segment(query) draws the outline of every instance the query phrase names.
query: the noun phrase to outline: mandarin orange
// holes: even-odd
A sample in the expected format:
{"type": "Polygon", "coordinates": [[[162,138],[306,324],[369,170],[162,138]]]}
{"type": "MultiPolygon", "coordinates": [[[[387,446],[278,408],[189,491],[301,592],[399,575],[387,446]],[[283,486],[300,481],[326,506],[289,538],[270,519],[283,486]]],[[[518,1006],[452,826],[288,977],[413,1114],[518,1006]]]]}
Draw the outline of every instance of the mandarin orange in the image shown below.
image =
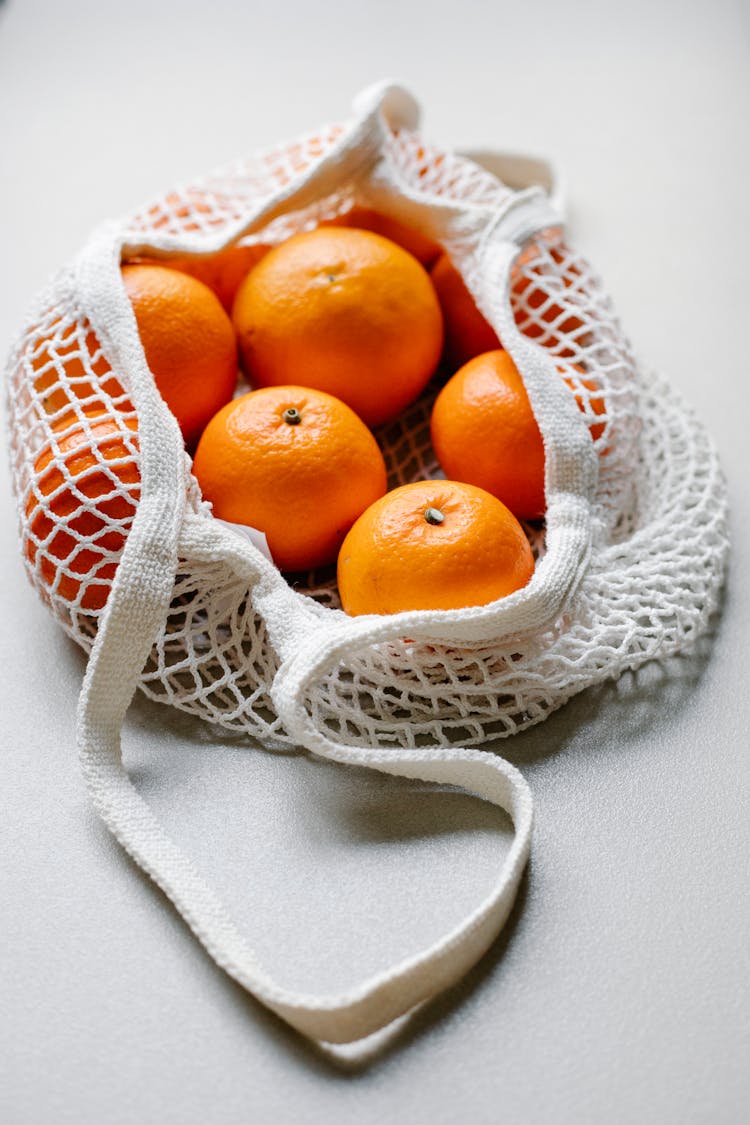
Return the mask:
{"type": "Polygon", "coordinates": [[[525,586],[534,572],[534,560],[529,543],[518,521],[502,503],[485,491],[465,483],[439,480],[417,482],[398,487],[370,506],[351,528],[340,550],[337,571],[338,586],[343,608],[351,615],[396,613],[401,611],[454,609],[488,604],[525,586]]]}
{"type": "Polygon", "coordinates": [[[370,231],[387,238],[401,247],[415,257],[425,268],[430,269],[443,252],[440,244],[417,230],[388,215],[369,208],[357,206],[332,220],[326,221],[320,226],[339,226],[370,231]]]}
{"type": "Polygon", "coordinates": [[[253,385],[261,387],[293,383],[323,390],[345,401],[371,427],[393,418],[421,392],[436,368],[442,348],[443,331],[441,309],[428,274],[415,258],[386,238],[367,231],[329,227],[294,236],[270,252],[248,275],[236,297],[233,318],[247,372],[253,385]]]}
{"type": "Polygon", "coordinates": [[[496,333],[478,308],[462,277],[447,254],[443,254],[434,265],[431,275],[444,316],[447,357],[453,365],[460,366],[476,356],[485,352],[498,349],[502,346],[496,333]]]}
{"type": "Polygon", "coordinates": [[[232,397],[238,377],[236,344],[231,322],[215,293],[202,282],[177,270],[158,265],[135,264],[123,266],[122,273],[124,285],[132,304],[146,359],[160,393],[176,418],[188,447],[192,447],[210,418],[232,397]]]}
{"type": "Polygon", "coordinates": [[[346,404],[323,392],[295,385],[260,389],[236,399],[219,411],[206,427],[195,454],[194,472],[206,500],[212,502],[214,515],[229,522],[248,525],[265,533],[274,562],[283,570],[311,569],[333,562],[346,533],[363,510],[386,491],[386,468],[376,440],[358,416],[346,404]]]}
{"type": "Polygon", "coordinates": [[[140,475],[137,460],[137,424],[133,418],[117,421],[106,413],[85,414],[85,421],[71,412],[53,428],[54,441],[44,446],[34,465],[35,485],[26,502],[25,512],[28,528],[24,552],[50,592],[85,611],[98,611],[105,605],[140,493],[140,475]]]}
{"type": "MultiPolygon", "coordinates": [[[[545,459],[543,440],[520,375],[508,353],[501,350],[480,355],[461,368],[443,388],[435,402],[431,419],[431,439],[440,465],[449,476],[472,483],[489,491],[500,499],[521,519],[537,519],[544,515],[545,505],[544,487],[545,459]]],[[[557,370],[573,394],[579,408],[587,417],[592,440],[597,441],[604,433],[606,422],[606,400],[597,382],[585,375],[580,364],[557,365],[557,370]]]]}
{"type": "Polygon", "coordinates": [[[543,440],[520,375],[509,354],[503,350],[495,350],[476,357],[459,370],[444,387],[436,399],[431,419],[432,444],[441,467],[450,478],[464,480],[487,490],[500,499],[520,519],[537,519],[544,515],[545,507],[544,479],[545,463],[543,440]]]}
{"type": "Polygon", "coordinates": [[[45,411],[51,415],[69,409],[74,401],[80,400],[85,409],[105,408],[107,398],[117,400],[124,410],[133,409],[126,400],[124,390],[104,356],[95,333],[86,323],[64,324],[59,320],[52,323],[35,346],[30,361],[34,376],[33,387],[41,397],[45,411]]]}
{"type": "Polygon", "coordinates": [[[212,254],[199,257],[178,256],[167,259],[156,259],[144,257],[130,259],[128,264],[144,264],[155,265],[178,270],[191,276],[204,283],[215,293],[227,313],[231,314],[236,293],[250,270],[267,254],[271,247],[263,244],[234,245],[212,254]]]}
{"type": "MultiPolygon", "coordinates": [[[[566,296],[559,291],[559,279],[525,268],[541,255],[538,249],[532,246],[522,253],[511,270],[511,298],[517,325],[528,338],[536,340],[543,347],[554,350],[556,355],[564,359],[574,358],[576,354],[575,344],[581,345],[585,341],[587,333],[585,322],[566,296]]],[[[565,261],[562,251],[551,248],[550,255],[558,265],[565,261]]],[[[567,275],[563,277],[563,288],[570,288],[570,280],[567,275]]]]}

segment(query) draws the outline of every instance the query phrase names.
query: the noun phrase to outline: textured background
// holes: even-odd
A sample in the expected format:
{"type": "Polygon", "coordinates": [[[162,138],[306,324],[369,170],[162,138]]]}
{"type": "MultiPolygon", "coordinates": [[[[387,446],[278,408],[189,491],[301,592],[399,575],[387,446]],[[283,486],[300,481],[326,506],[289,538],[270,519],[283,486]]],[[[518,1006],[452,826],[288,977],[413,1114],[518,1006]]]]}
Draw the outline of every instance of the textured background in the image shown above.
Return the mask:
{"type": "MultiPolygon", "coordinates": [[[[719,443],[733,503],[733,558],[723,617],[699,652],[578,698],[544,725],[500,747],[528,776],[538,804],[532,864],[507,934],[467,982],[382,1041],[337,1052],[307,1044],[266,1014],[215,969],[161,897],[124,857],[88,808],[75,761],[73,717],[84,661],[40,606],[22,574],[4,456],[0,483],[2,670],[0,1115],[8,1124],[318,1122],[659,1123],[740,1123],[750,1102],[747,925],[748,642],[747,359],[750,15],[738,0],[594,2],[444,0],[270,4],[10,0],[0,4],[0,346],[4,353],[33,293],[101,219],[128,209],[176,180],[346,112],[357,88],[388,74],[412,86],[426,109],[426,133],[442,144],[526,149],[550,154],[567,174],[573,238],[603,272],[639,353],[671,374],[719,443]]],[[[139,786],[228,899],[269,966],[288,983],[319,989],[346,984],[440,932],[489,887],[506,825],[476,802],[220,740],[183,716],[137,700],[126,731],[127,758],[139,786]]]]}

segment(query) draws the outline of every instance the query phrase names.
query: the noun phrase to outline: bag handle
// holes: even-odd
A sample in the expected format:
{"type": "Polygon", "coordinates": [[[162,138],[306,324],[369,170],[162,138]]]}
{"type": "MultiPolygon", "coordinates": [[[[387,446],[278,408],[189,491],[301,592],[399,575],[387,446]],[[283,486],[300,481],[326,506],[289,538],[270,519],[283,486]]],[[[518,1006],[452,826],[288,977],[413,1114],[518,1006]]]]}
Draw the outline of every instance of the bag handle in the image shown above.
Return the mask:
{"type": "Polygon", "coordinates": [[[566,206],[566,186],[560,171],[551,161],[544,157],[486,149],[462,150],[457,154],[472,161],[485,169],[514,191],[522,191],[534,186],[542,188],[547,196],[552,207],[560,215],[560,222],[564,221],[566,206]]]}
{"type": "Polygon", "coordinates": [[[342,1043],[362,1039],[458,981],[491,945],[509,915],[529,853],[533,805],[529,789],[517,769],[486,751],[462,749],[391,752],[335,746],[322,737],[312,749],[329,760],[375,769],[388,774],[458,787],[509,812],[515,827],[515,838],[490,893],[463,922],[429,947],[339,995],[321,996],[296,992],[282,987],[266,972],[220,900],[196,870],[188,857],[175,845],[132,784],[121,760],[120,715],[109,703],[101,681],[115,673],[110,646],[103,661],[103,646],[92,652],[83,687],[79,716],[79,752],[89,794],[100,816],[126,851],[166,894],[214,961],[253,996],[303,1034],[325,1042],[342,1043]]]}
{"type": "MultiPolygon", "coordinates": [[[[154,591],[166,572],[163,564],[130,547],[139,540],[130,533],[93,646],[79,700],[78,737],[80,761],[89,796],[100,817],[126,851],[168,897],[213,960],[254,997],[304,1035],[334,1043],[351,1042],[371,1034],[458,981],[491,946],[510,913],[529,854],[532,819],[532,798],[526,782],[514,767],[489,752],[472,749],[379,750],[337,745],[308,723],[299,707],[283,708],[290,719],[290,733],[312,752],[334,762],[374,769],[382,773],[457,787],[510,813],[516,833],[489,894],[463,921],[427,948],[338,995],[322,996],[288,990],[276,982],[264,969],[222,902],[171,838],[131,782],[122,760],[121,729],[140,674],[164,615],[155,610],[154,591]]],[[[181,549],[219,551],[264,601],[262,591],[270,564],[233,534],[188,512],[180,539],[181,549]]]]}
{"type": "MultiPolygon", "coordinates": [[[[98,232],[76,261],[76,281],[83,305],[112,365],[129,373],[130,390],[140,418],[141,496],[90,655],[78,706],[78,741],[81,766],[91,800],[102,819],[128,853],[168,896],[214,961],[261,1002],[305,1035],[332,1042],[349,1042],[375,1032],[458,980],[491,945],[509,914],[528,857],[533,805],[527,783],[513,767],[490,753],[469,749],[379,750],[335,745],[322,733],[295,727],[289,731],[307,749],[332,761],[371,768],[389,774],[458,787],[509,812],[515,827],[515,838],[489,895],[457,926],[432,945],[338,996],[317,996],[284,989],[267,974],[227,910],[187,857],[174,843],[130,781],[122,759],[121,730],[141,672],[169,607],[180,549],[201,521],[186,510],[187,472],[179,429],[159,396],[148,369],[133,312],[125,294],[119,268],[122,230],[109,224],[98,232]]],[[[238,563],[250,586],[261,584],[266,560],[247,545],[238,563]]]]}

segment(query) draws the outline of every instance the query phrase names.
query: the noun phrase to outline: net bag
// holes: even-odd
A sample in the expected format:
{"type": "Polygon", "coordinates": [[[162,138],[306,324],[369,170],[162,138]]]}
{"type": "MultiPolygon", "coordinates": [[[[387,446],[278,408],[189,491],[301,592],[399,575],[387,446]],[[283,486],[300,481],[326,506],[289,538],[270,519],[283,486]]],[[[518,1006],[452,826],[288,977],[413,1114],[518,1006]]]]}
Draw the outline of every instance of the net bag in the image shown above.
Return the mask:
{"type": "MultiPolygon", "coordinates": [[[[559,194],[545,163],[485,153],[471,159],[438,150],[419,139],[417,104],[402,88],[384,83],[359,95],[350,119],[222,169],[101,228],[37,299],[6,368],[11,454],[24,558],[30,579],[65,631],[90,653],[79,704],[78,737],[83,772],[95,807],[119,841],[167,894],[215,961],[268,1007],[305,1034],[327,1041],[346,1042],[369,1034],[456,981],[489,948],[510,911],[529,852],[532,806],[527,786],[515,768],[479,746],[537,723],[580,690],[677,652],[701,634],[717,604],[727,550],[725,490],[713,444],[667,381],[637,365],[598,277],[565,240],[559,194]],[[131,258],[199,260],[231,246],[239,253],[346,216],[355,206],[372,209],[410,227],[446,250],[520,371],[545,442],[547,515],[544,527],[527,528],[538,563],[529,586],[493,604],[469,609],[350,618],[339,609],[334,585],[314,575],[293,589],[250,536],[214,518],[202,500],[175,420],[161,398],[149,371],[119,267],[131,258]],[[122,764],[120,732],[134,689],[276,749],[299,745],[330,760],[460,788],[509,811],[516,832],[491,892],[458,927],[430,947],[337,997],[294,993],[268,978],[222,903],[166,833],[132,785],[122,764]],[[65,435],[83,428],[91,456],[71,457],[65,435]]],[[[401,418],[378,432],[392,486],[441,474],[428,441],[433,390],[429,389],[401,418]]]]}

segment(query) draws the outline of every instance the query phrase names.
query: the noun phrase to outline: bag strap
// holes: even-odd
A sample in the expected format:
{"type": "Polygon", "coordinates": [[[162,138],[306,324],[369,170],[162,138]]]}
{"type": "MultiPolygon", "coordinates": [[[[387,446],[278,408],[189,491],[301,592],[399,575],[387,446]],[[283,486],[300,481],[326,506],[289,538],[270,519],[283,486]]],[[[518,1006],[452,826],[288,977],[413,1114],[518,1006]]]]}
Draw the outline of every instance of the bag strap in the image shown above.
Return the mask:
{"type": "MultiPolygon", "coordinates": [[[[492,944],[510,912],[529,853],[532,816],[532,800],[526,782],[512,766],[487,752],[469,749],[378,750],[336,745],[320,732],[300,731],[301,745],[327,759],[399,776],[460,788],[509,812],[515,827],[514,842],[503,860],[492,892],[458,925],[431,946],[337,996],[317,996],[284,989],[268,975],[220,900],[168,834],[132,784],[122,761],[121,730],[143,666],[168,611],[180,548],[192,520],[186,509],[186,473],[184,452],[177,424],[162,402],[148,370],[132,307],[125,296],[119,266],[123,231],[115,224],[102,227],[76,261],[76,279],[81,301],[113,367],[129,372],[131,394],[139,413],[142,489],[139,503],[91,652],[78,707],[78,744],[84,778],[95,809],[120,843],[172,902],[215,962],[267,1007],[305,1035],[331,1042],[349,1042],[373,1033],[458,980],[492,944]]],[[[353,157],[368,151],[383,90],[371,92],[361,109],[365,115],[346,144],[353,157]]],[[[242,572],[250,587],[261,577],[264,561],[257,551],[240,551],[242,572]]],[[[409,115],[409,101],[395,91],[390,97],[391,111],[409,115]]],[[[326,179],[331,172],[325,160],[311,177],[326,179]]]]}
{"type": "Polygon", "coordinates": [[[173,842],[130,781],[122,761],[119,717],[105,703],[99,680],[115,672],[111,660],[101,661],[101,648],[90,660],[81,698],[79,721],[79,752],[91,802],[120,844],[170,899],[211,957],[224,971],[282,1019],[307,1036],[334,1043],[350,1042],[367,1036],[459,980],[491,945],[509,915],[528,856],[532,817],[530,790],[516,769],[488,752],[462,749],[391,752],[325,745],[323,738],[314,751],[334,761],[371,768],[389,774],[458,787],[509,812],[515,827],[515,838],[489,895],[462,923],[432,945],[340,995],[320,996],[284,989],[267,974],[221,901],[197,872],[189,858],[173,842]]]}
{"type": "MultiPolygon", "coordinates": [[[[559,169],[545,157],[482,148],[469,150],[457,150],[457,155],[467,158],[485,169],[514,191],[522,191],[532,187],[541,187],[548,197],[553,209],[563,218],[565,210],[565,186],[559,169]]],[[[392,129],[405,128],[412,131],[418,128],[420,120],[419,106],[410,91],[390,79],[372,84],[360,92],[354,100],[353,107],[356,115],[366,118],[373,114],[380,114],[392,129]]]]}
{"type": "Polygon", "coordinates": [[[486,149],[462,150],[458,154],[479,165],[496,177],[514,191],[522,191],[531,187],[541,187],[547,196],[552,207],[559,214],[560,220],[564,221],[566,205],[566,187],[559,169],[547,158],[527,154],[506,152],[486,149]]]}
{"type": "MultiPolygon", "coordinates": [[[[510,913],[529,854],[532,823],[532,798],[526,782],[514,767],[493,754],[474,749],[375,750],[335,744],[299,717],[292,732],[307,749],[328,760],[394,775],[459,788],[508,812],[514,824],[515,837],[503,860],[490,893],[463,921],[427,948],[338,995],[322,996],[285,989],[266,972],[223,903],[172,839],[130,781],[122,759],[121,729],[143,665],[162,620],[153,602],[150,612],[133,618],[125,644],[120,633],[122,607],[150,594],[148,580],[144,584],[141,551],[131,553],[139,569],[133,572],[128,555],[131,532],[89,660],[79,702],[78,739],[82,771],[93,806],[120,844],[169,898],[212,959],[255,998],[303,1034],[332,1043],[352,1042],[379,1030],[459,980],[491,946],[510,913]]],[[[266,561],[233,534],[222,554],[260,595],[266,561]]],[[[209,550],[221,528],[201,529],[205,521],[187,513],[181,543],[196,546],[205,535],[209,550]]],[[[257,602],[269,610],[269,601],[259,596],[257,602]]],[[[165,570],[154,567],[155,582],[165,570]]]]}

